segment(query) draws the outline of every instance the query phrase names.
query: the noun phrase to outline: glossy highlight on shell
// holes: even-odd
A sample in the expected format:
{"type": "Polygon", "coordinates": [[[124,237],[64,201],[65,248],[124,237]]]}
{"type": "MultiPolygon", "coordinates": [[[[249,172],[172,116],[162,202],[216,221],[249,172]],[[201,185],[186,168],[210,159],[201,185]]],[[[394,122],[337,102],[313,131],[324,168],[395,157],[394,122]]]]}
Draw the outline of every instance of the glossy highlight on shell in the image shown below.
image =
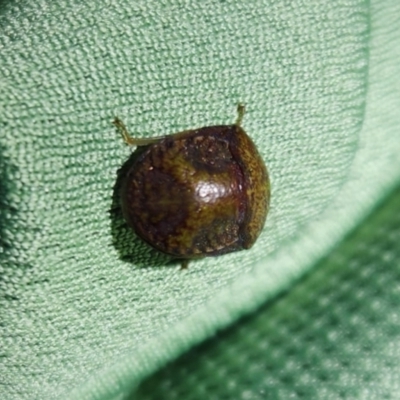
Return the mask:
{"type": "Polygon", "coordinates": [[[133,228],[137,235],[157,250],[177,258],[187,259],[218,255],[249,248],[254,244],[264,225],[269,206],[270,188],[266,167],[251,139],[240,126],[241,114],[245,110],[239,105],[239,116],[237,124],[205,127],[178,133],[172,135],[135,142],[128,134],[123,124],[117,118],[114,123],[121,130],[128,144],[141,144],[140,151],[124,177],[121,190],[121,205],[123,214],[129,226],[133,228]]]}

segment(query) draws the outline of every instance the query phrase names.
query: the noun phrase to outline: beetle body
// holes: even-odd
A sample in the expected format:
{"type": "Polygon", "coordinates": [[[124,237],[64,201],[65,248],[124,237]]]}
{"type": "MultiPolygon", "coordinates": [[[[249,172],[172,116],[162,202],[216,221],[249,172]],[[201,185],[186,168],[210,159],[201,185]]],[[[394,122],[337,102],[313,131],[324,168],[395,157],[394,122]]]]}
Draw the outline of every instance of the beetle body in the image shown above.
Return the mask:
{"type": "Polygon", "coordinates": [[[163,137],[143,147],[124,177],[121,189],[121,205],[124,217],[140,238],[156,249],[175,258],[189,259],[207,256],[214,256],[249,248],[254,244],[264,225],[269,206],[270,188],[267,170],[253,142],[237,122],[232,125],[212,126],[186,131],[163,137]]]}

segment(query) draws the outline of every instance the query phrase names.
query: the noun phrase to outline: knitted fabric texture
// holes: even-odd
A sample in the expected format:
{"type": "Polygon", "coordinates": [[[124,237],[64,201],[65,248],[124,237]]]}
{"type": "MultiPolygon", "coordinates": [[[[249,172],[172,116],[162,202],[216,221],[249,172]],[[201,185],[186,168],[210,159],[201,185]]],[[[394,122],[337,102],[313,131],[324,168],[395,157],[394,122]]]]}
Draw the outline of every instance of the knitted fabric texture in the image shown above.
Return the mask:
{"type": "Polygon", "coordinates": [[[387,194],[400,178],[399,93],[400,51],[396,45],[399,35],[399,6],[395,0],[365,2],[360,0],[284,1],[146,1],[46,0],[32,1],[2,1],[0,9],[0,87],[0,348],[0,399],[120,399],[160,366],[289,287],[324,255],[387,194]],[[115,115],[121,118],[134,136],[154,136],[202,126],[233,123],[238,101],[248,106],[243,126],[256,143],[269,168],[272,185],[272,206],[263,234],[251,250],[193,262],[185,272],[141,243],[125,224],[118,209],[117,172],[131,154],[110,123],[115,115]]]}
{"type": "Polygon", "coordinates": [[[346,399],[397,399],[400,388],[400,316],[398,310],[400,306],[400,189],[388,201],[373,217],[371,217],[349,238],[318,264],[315,271],[277,299],[268,303],[255,313],[201,345],[195,348],[142,383],[140,387],[130,398],[145,400],[165,398],[171,400],[179,399],[196,400],[211,399],[325,399],[329,400],[346,399]]]}

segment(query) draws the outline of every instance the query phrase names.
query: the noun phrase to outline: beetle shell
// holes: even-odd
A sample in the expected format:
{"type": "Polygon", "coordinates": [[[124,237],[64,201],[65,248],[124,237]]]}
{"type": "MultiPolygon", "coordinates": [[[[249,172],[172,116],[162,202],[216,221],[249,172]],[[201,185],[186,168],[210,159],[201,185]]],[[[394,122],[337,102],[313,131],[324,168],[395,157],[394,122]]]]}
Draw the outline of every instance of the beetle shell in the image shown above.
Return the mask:
{"type": "Polygon", "coordinates": [[[128,223],[142,239],[156,249],[177,258],[195,258],[218,255],[249,248],[254,244],[264,225],[269,206],[270,188],[267,170],[253,142],[238,124],[199,128],[167,136],[157,142],[144,147],[129,169],[123,180],[121,192],[121,204],[124,217],[128,223]]]}

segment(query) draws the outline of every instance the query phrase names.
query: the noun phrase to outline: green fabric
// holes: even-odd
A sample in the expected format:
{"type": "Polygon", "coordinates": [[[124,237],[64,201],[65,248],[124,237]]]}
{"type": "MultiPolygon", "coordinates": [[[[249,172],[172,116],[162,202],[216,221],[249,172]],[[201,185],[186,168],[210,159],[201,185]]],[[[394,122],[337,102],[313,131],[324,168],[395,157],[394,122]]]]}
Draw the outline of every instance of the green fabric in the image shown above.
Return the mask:
{"type": "Polygon", "coordinates": [[[144,382],[132,398],[140,400],[161,399],[181,399],[192,400],[213,399],[324,399],[328,400],[347,399],[398,399],[400,390],[400,290],[400,187],[389,201],[370,218],[349,238],[318,264],[315,271],[293,287],[290,291],[263,306],[260,310],[191,351],[144,382]]]}
{"type": "Polygon", "coordinates": [[[36,2],[4,0],[0,5],[0,194],[0,399],[117,399],[129,395],[142,380],[167,362],[284,290],[288,290],[370,212],[400,180],[400,80],[400,6],[396,0],[294,1],[144,1],[124,2],[41,0],[36,2]],[[272,205],[265,230],[252,250],[194,262],[186,272],[141,244],[125,225],[119,213],[116,187],[117,171],[131,153],[110,123],[117,114],[136,136],[152,136],[211,124],[232,123],[238,100],[248,105],[243,127],[255,141],[268,165],[272,184],[272,205]]]}

